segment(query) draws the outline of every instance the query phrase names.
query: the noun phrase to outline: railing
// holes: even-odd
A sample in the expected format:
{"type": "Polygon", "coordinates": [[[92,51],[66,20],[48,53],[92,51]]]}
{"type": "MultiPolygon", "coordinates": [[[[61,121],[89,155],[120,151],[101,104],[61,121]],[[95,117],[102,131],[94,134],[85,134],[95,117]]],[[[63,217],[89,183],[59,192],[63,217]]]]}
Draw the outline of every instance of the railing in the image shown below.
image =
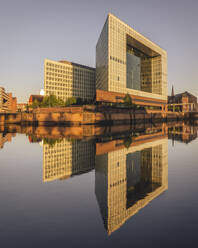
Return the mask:
{"type": "Polygon", "coordinates": [[[171,104],[167,104],[167,107],[168,111],[175,112],[198,112],[198,103],[173,103],[171,104]]]}

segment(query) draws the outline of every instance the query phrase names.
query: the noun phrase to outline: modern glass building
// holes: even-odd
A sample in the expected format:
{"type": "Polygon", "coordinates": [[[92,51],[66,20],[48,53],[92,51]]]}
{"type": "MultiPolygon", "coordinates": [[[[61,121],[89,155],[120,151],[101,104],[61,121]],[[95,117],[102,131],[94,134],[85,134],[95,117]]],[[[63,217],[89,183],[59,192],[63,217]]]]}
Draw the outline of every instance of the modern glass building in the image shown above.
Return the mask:
{"type": "Polygon", "coordinates": [[[127,93],[136,96],[167,101],[167,52],[161,48],[126,24],[113,15],[109,14],[103,28],[96,46],[96,89],[101,90],[126,94],[127,93]]]}

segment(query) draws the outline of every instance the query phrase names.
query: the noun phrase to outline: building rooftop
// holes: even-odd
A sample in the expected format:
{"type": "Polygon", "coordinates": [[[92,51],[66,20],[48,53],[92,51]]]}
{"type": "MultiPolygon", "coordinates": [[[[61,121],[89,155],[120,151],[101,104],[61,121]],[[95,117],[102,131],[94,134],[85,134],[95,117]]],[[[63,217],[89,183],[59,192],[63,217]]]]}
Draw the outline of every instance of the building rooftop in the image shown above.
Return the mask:
{"type": "Polygon", "coordinates": [[[62,60],[58,61],[58,62],[66,64],[75,66],[87,69],[94,70],[95,72],[95,68],[84,65],[83,65],[76,63],[70,62],[65,60],[62,60]]]}

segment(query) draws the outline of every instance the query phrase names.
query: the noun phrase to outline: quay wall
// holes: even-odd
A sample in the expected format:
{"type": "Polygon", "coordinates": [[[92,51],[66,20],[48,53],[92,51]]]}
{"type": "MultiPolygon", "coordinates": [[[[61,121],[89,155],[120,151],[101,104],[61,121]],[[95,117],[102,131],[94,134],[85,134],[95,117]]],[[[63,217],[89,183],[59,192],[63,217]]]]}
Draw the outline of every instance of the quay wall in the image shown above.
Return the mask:
{"type": "Polygon", "coordinates": [[[99,124],[128,124],[135,123],[173,121],[192,119],[198,119],[198,113],[181,113],[149,111],[139,111],[133,112],[132,110],[124,109],[112,109],[108,108],[98,109],[92,106],[86,108],[82,107],[56,108],[41,108],[29,113],[21,112],[23,113],[0,113],[0,125],[8,124],[41,125],[54,125],[63,124],[74,125],[99,124]]]}

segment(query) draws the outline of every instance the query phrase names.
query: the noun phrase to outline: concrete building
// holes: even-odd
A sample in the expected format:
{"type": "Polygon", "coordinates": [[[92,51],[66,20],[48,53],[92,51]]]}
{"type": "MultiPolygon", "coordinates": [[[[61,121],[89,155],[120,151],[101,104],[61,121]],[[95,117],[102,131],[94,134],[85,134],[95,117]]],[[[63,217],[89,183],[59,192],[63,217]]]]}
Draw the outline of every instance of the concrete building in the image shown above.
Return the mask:
{"type": "MultiPolygon", "coordinates": [[[[127,93],[134,97],[132,98],[143,105],[149,105],[149,103],[160,103],[164,104],[167,103],[167,52],[161,48],[126,24],[113,15],[109,14],[103,28],[96,46],[96,90],[121,93],[125,94],[127,93]]],[[[108,101],[108,95],[106,95],[104,100],[108,101]]],[[[96,99],[97,97],[97,91],[96,93],[96,99]]]]}
{"type": "Polygon", "coordinates": [[[62,139],[59,141],[55,142],[55,144],[47,144],[44,140],[43,149],[43,182],[47,182],[59,179],[65,179],[77,174],[81,174],[89,171],[93,169],[95,165],[95,145],[91,140],[90,142],[84,141],[74,140],[74,141],[66,139],[62,139]]]}
{"type": "Polygon", "coordinates": [[[44,89],[45,95],[54,95],[60,98],[64,101],[71,97],[78,97],[84,100],[92,100],[95,96],[95,69],[90,67],[66,61],[58,61],[60,62],[45,59],[44,66],[44,89]]]}
{"type": "Polygon", "coordinates": [[[4,88],[2,87],[0,87],[0,112],[6,112],[15,113],[17,110],[17,98],[12,96],[12,93],[6,93],[4,88]]]}
{"type": "Polygon", "coordinates": [[[110,151],[96,156],[95,181],[95,192],[106,231],[109,235],[118,229],[130,218],[143,208],[150,202],[168,189],[168,138],[165,136],[152,141],[130,146],[129,148],[125,148],[119,149],[118,146],[123,147],[123,141],[121,140],[116,141],[115,150],[110,151]]]}

